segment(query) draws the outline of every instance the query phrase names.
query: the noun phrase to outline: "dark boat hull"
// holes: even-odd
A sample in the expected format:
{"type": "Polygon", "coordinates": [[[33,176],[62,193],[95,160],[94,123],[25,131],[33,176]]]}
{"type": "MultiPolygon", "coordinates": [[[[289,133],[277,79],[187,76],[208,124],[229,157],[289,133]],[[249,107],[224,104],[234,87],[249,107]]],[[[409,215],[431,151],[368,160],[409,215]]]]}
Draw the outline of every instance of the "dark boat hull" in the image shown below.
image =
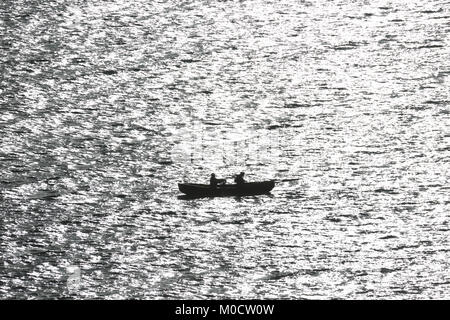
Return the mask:
{"type": "Polygon", "coordinates": [[[255,182],[245,183],[241,185],[234,184],[220,185],[213,189],[210,185],[201,184],[179,183],[178,186],[180,191],[188,196],[193,197],[212,197],[231,196],[235,196],[256,195],[269,193],[273,189],[275,185],[275,181],[271,180],[272,181],[255,182]]]}

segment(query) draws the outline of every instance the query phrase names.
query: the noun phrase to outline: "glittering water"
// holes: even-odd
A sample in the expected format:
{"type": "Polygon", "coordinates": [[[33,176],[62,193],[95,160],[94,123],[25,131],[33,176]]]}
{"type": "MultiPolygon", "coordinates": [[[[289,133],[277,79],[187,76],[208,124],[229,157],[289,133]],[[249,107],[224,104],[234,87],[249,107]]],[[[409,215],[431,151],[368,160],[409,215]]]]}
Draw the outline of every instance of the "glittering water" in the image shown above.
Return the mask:
{"type": "Polygon", "coordinates": [[[450,157],[450,3],[446,1],[360,1],[302,1],[298,0],[246,1],[50,0],[46,1],[4,0],[0,3],[0,298],[68,298],[283,298],[298,299],[323,298],[450,298],[449,195],[450,157]],[[271,195],[233,198],[178,199],[177,181],[206,182],[211,171],[224,178],[244,170],[252,181],[272,179],[298,179],[278,183],[271,195]]]}

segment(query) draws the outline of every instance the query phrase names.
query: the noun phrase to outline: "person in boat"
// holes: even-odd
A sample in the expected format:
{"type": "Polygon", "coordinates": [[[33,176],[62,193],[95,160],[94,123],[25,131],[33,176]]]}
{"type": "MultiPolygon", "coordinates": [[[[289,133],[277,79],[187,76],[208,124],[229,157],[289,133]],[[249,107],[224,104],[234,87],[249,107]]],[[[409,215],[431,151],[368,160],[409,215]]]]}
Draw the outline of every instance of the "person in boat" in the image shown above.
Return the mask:
{"type": "Polygon", "coordinates": [[[218,184],[219,185],[222,185],[226,183],[226,179],[217,179],[214,173],[212,173],[210,179],[210,185],[212,188],[216,188],[218,184]]]}
{"type": "Polygon", "coordinates": [[[246,180],[245,182],[244,177],[245,173],[243,172],[242,172],[238,175],[236,175],[234,179],[235,183],[239,185],[242,184],[246,183],[246,180]]]}

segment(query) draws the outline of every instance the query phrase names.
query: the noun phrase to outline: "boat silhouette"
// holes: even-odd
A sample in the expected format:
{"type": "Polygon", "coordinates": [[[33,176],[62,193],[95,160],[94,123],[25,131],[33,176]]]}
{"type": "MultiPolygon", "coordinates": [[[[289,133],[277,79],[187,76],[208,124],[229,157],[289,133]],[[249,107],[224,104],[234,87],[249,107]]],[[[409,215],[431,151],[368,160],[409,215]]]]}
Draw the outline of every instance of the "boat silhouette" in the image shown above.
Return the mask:
{"type": "Polygon", "coordinates": [[[214,197],[237,196],[256,195],[269,193],[273,189],[275,185],[275,180],[268,180],[270,181],[252,182],[248,182],[240,184],[231,184],[217,185],[215,188],[208,184],[180,183],[178,185],[179,190],[183,193],[188,197],[214,197]]]}

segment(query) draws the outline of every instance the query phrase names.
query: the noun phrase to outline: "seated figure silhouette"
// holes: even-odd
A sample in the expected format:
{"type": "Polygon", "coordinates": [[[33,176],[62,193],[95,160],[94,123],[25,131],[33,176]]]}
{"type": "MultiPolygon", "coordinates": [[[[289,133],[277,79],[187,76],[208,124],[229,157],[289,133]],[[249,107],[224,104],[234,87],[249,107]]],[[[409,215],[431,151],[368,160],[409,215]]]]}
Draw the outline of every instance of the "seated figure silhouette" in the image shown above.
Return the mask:
{"type": "Polygon", "coordinates": [[[245,183],[244,177],[245,173],[243,172],[242,171],[239,175],[235,176],[234,180],[236,184],[240,185],[245,183]]]}
{"type": "Polygon", "coordinates": [[[210,185],[212,188],[216,188],[218,184],[219,185],[222,185],[226,183],[226,180],[224,179],[217,179],[214,173],[212,173],[210,179],[210,185]]]}

